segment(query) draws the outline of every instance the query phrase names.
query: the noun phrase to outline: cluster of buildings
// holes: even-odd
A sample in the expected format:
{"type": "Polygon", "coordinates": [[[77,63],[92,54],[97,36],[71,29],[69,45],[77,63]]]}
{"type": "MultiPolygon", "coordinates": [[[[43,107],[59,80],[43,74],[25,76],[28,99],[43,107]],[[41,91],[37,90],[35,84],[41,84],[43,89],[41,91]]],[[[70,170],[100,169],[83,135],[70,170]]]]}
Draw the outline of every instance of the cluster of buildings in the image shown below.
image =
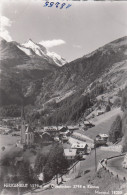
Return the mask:
{"type": "Polygon", "coordinates": [[[16,130],[18,131],[19,130],[19,126],[22,126],[20,125],[21,123],[21,119],[19,117],[15,118],[17,117],[13,118],[15,117],[11,118],[0,118],[0,134],[7,135],[11,133],[16,130]]]}
{"type": "Polygon", "coordinates": [[[21,144],[24,145],[34,145],[32,144],[37,143],[41,145],[41,146],[45,145],[45,146],[50,144],[55,141],[64,143],[68,142],[68,144],[71,146],[68,148],[64,148],[64,153],[65,157],[69,160],[73,160],[75,159],[77,155],[81,157],[86,154],[90,152],[90,150],[87,143],[77,143],[71,144],[68,141],[69,137],[73,134],[74,131],[79,129],[79,126],[46,126],[41,129],[37,129],[34,131],[33,131],[28,124],[26,127],[25,120],[22,120],[21,131],[21,144]]]}
{"type": "MultiPolygon", "coordinates": [[[[79,133],[73,131],[79,130],[80,126],[79,125],[75,126],[46,126],[40,129],[33,130],[30,126],[31,125],[26,124],[26,123],[23,111],[21,116],[20,123],[16,123],[21,126],[19,127],[21,128],[17,127],[20,129],[21,140],[17,142],[17,146],[23,148],[25,144],[25,146],[29,146],[29,147],[33,145],[45,146],[51,144],[55,141],[56,142],[66,143],[67,141],[70,146],[69,148],[64,148],[64,153],[65,157],[69,160],[74,160],[77,155],[81,157],[86,154],[90,153],[91,152],[91,148],[90,147],[87,143],[85,139],[81,133],[79,137],[79,133]],[[70,136],[76,140],[77,140],[77,142],[76,142],[72,144],[69,141],[70,136]],[[80,141],[79,143],[78,141],[79,139],[80,141]],[[81,142],[82,140],[82,144],[81,142]]],[[[95,137],[96,144],[102,145],[107,143],[108,135],[104,134],[100,134],[95,137]]],[[[88,121],[84,121],[84,125],[88,128],[90,128],[94,126],[95,125],[88,121]]],[[[9,121],[3,121],[6,123],[9,121]]],[[[14,119],[13,124],[15,121],[14,119]]]]}
{"type": "Polygon", "coordinates": [[[80,144],[76,143],[74,143],[72,144],[70,149],[64,149],[64,154],[66,158],[66,159],[70,160],[74,160],[76,157],[80,157],[78,158],[83,159],[83,156],[89,153],[90,152],[89,147],[87,143],[78,143],[80,144]]]}
{"type": "Polygon", "coordinates": [[[37,143],[41,145],[41,146],[45,146],[50,144],[55,141],[64,143],[68,143],[69,147],[70,148],[64,148],[64,152],[65,158],[69,160],[73,160],[78,156],[82,158],[83,156],[84,155],[89,153],[90,151],[90,150],[87,143],[76,143],[70,144],[68,140],[69,138],[73,133],[75,131],[79,129],[79,126],[46,126],[41,129],[37,129],[34,131],[33,131],[28,124],[26,127],[25,120],[22,120],[21,131],[21,144],[24,145],[34,145],[32,144],[37,143]]]}
{"type": "Polygon", "coordinates": [[[33,130],[30,126],[25,123],[25,120],[23,116],[22,115],[21,130],[21,144],[24,145],[29,145],[29,146],[34,144],[37,143],[42,145],[46,145],[50,144],[54,141],[62,141],[60,142],[68,141],[68,136],[70,136],[73,132],[74,130],[78,130],[78,126],[46,126],[40,129],[33,130]]]}

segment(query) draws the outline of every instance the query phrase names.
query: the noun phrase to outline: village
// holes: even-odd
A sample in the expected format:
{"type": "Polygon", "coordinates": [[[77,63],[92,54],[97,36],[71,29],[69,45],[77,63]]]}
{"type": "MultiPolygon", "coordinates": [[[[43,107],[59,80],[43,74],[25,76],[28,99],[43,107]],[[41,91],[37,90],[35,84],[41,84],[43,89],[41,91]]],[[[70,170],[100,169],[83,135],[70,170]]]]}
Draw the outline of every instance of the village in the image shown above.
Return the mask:
{"type": "MultiPolygon", "coordinates": [[[[94,140],[85,135],[85,131],[86,131],[90,128],[94,127],[95,125],[89,121],[86,120],[81,123],[77,125],[59,126],[45,126],[41,128],[38,127],[34,129],[32,129],[30,125],[26,123],[23,114],[22,117],[16,118],[1,119],[0,126],[0,133],[2,137],[3,135],[5,139],[9,137],[9,142],[12,138],[13,139],[15,140],[12,145],[10,143],[9,148],[14,146],[23,150],[25,148],[29,149],[30,150],[31,148],[35,148],[35,150],[40,150],[47,147],[53,143],[55,142],[57,143],[61,143],[63,146],[64,151],[64,155],[67,160],[70,160],[75,162],[75,159],[81,160],[85,160],[86,156],[86,155],[90,154],[91,150],[94,149],[94,144],[95,146],[94,140]]],[[[99,134],[95,137],[96,145],[106,145],[108,137],[108,135],[106,134],[99,134]]],[[[8,146],[7,147],[4,140],[4,146],[2,146],[2,151],[7,150],[8,146]]],[[[20,160],[24,158],[19,158],[19,159],[15,156],[15,160],[18,161],[16,160],[22,161],[20,160]]]]}
{"type": "MultiPolygon", "coordinates": [[[[89,121],[85,120],[82,124],[65,126],[45,126],[41,128],[37,127],[36,129],[32,129],[29,124],[26,124],[24,119],[19,117],[19,118],[2,119],[1,121],[0,130],[0,134],[3,135],[7,135],[18,138],[17,139],[16,143],[16,146],[23,149],[24,146],[31,147],[34,145],[43,148],[43,146],[46,146],[51,144],[54,142],[59,142],[63,144],[65,157],[68,159],[75,159],[75,158],[77,154],[79,155],[80,153],[80,158],[82,159],[84,155],[89,154],[94,147],[94,143],[93,139],[91,139],[83,134],[81,134],[81,131],[84,132],[88,130],[90,128],[94,127],[95,125],[89,121]],[[79,132],[80,129],[80,134],[79,132]]],[[[96,144],[101,145],[106,145],[108,137],[108,135],[106,134],[97,134],[95,138],[96,144]]]]}
{"type": "MultiPolygon", "coordinates": [[[[68,161],[68,166],[63,172],[61,178],[61,174],[56,175],[52,178],[56,177],[56,181],[51,179],[51,183],[49,179],[48,182],[50,182],[47,188],[51,188],[55,185],[59,185],[68,180],[68,176],[71,179],[77,177],[75,174],[77,174],[76,171],[80,172],[81,165],[84,166],[84,162],[88,163],[88,159],[92,157],[92,160],[94,164],[95,170],[97,170],[99,159],[96,159],[96,149],[98,154],[101,149],[101,155],[97,157],[101,159],[102,153],[106,158],[115,152],[119,152],[119,148],[109,154],[108,150],[112,151],[111,150],[112,145],[108,142],[108,131],[105,131],[105,125],[102,131],[103,119],[105,115],[108,119],[110,116],[110,114],[115,115],[117,110],[114,110],[109,113],[97,113],[96,120],[98,119],[98,122],[93,122],[95,120],[89,119],[85,119],[76,125],[47,126],[39,127],[33,129],[25,120],[24,114],[22,113],[21,117],[15,118],[6,118],[1,119],[0,124],[0,132],[1,140],[4,140],[1,144],[1,159],[8,155],[11,159],[9,161],[13,163],[15,167],[20,166],[25,160],[29,161],[31,169],[35,170],[36,164],[39,160],[38,156],[44,154],[48,152],[50,156],[50,152],[54,146],[59,147],[61,144],[63,151],[63,157],[68,161]],[[93,134],[90,135],[91,131],[95,133],[93,134]],[[11,156],[14,156],[12,161],[11,156]],[[98,125],[99,121],[101,126],[98,125]]],[[[35,191],[39,189],[46,189],[46,183],[44,182],[44,178],[43,169],[41,168],[36,174],[37,181],[37,185],[32,186],[31,189],[35,191]]],[[[126,170],[126,156],[121,166],[126,170]]],[[[108,129],[109,128],[113,119],[108,123],[105,123],[109,125],[108,129]]],[[[7,171],[11,172],[10,170],[7,171]]]]}

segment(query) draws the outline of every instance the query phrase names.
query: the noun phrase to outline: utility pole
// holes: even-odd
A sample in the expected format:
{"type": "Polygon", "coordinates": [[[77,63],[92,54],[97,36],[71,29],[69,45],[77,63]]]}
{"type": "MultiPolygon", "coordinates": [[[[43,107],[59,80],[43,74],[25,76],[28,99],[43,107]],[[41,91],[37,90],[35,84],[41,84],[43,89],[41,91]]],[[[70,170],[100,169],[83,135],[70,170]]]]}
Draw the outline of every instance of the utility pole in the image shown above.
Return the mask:
{"type": "Polygon", "coordinates": [[[20,195],[19,185],[18,188],[18,195],[20,195]]]}
{"type": "Polygon", "coordinates": [[[95,155],[95,173],[97,170],[97,162],[96,149],[96,140],[94,138],[94,143],[95,155]]]}
{"type": "Polygon", "coordinates": [[[56,174],[56,182],[58,186],[58,174],[56,174]]]}

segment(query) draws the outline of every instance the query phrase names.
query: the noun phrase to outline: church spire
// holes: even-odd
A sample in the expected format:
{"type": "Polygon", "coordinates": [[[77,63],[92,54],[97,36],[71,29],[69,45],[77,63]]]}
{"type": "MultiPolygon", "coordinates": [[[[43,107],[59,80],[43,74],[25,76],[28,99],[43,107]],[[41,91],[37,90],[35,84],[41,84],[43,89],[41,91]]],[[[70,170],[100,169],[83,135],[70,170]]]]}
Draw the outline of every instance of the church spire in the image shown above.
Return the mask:
{"type": "Polygon", "coordinates": [[[21,113],[21,120],[25,120],[25,116],[24,107],[22,104],[21,113]]]}
{"type": "Polygon", "coordinates": [[[25,117],[24,106],[22,106],[21,111],[21,143],[24,144],[25,142],[25,129],[26,131],[25,124],[25,117]]]}

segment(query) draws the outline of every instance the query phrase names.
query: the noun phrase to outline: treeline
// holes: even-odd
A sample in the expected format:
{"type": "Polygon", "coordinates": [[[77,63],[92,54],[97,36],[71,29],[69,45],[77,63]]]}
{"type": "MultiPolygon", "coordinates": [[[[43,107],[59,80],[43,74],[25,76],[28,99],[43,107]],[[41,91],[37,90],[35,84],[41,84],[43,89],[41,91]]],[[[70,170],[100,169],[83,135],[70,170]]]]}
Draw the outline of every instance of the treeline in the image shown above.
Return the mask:
{"type": "Polygon", "coordinates": [[[47,125],[56,125],[66,123],[71,121],[72,122],[77,122],[78,119],[84,114],[85,110],[93,105],[89,95],[84,95],[86,96],[80,95],[79,96],[71,97],[67,99],[63,102],[60,102],[57,106],[57,107],[56,111],[51,114],[47,117],[45,119],[42,115],[41,120],[42,124],[47,125]]]}
{"type": "MultiPolygon", "coordinates": [[[[33,170],[30,165],[29,161],[24,160],[18,161],[16,163],[16,158],[22,159],[23,153],[21,149],[19,150],[13,151],[13,154],[12,152],[8,153],[1,158],[0,162],[1,166],[0,181],[0,193],[4,188],[6,189],[8,189],[4,187],[5,182],[6,183],[12,183],[16,184],[17,183],[28,184],[28,186],[26,187],[21,187],[20,189],[20,193],[22,193],[31,188],[30,185],[30,184],[35,183],[37,183],[37,179],[36,175],[35,175],[33,170]]],[[[9,190],[9,193],[8,190],[6,194],[10,193],[14,195],[17,195],[18,193],[18,188],[14,187],[14,189],[12,186],[9,190]]]]}
{"type": "Polygon", "coordinates": [[[36,174],[43,173],[44,177],[44,182],[46,182],[50,181],[53,177],[58,175],[58,174],[62,176],[66,171],[69,165],[67,160],[65,159],[64,155],[64,151],[62,145],[62,144],[57,143],[53,143],[51,148],[49,152],[50,153],[39,153],[36,158],[35,165],[35,172],[36,174]]]}
{"type": "Polygon", "coordinates": [[[109,132],[109,141],[113,143],[117,142],[120,138],[122,138],[123,135],[122,130],[122,120],[120,115],[118,115],[115,120],[112,124],[111,128],[109,132]]]}
{"type": "Polygon", "coordinates": [[[122,124],[122,131],[124,136],[123,139],[123,152],[127,152],[127,85],[124,91],[123,90],[122,99],[122,103],[121,107],[124,113],[123,115],[122,124]]]}
{"type": "Polygon", "coordinates": [[[3,117],[20,117],[21,115],[21,106],[17,105],[7,105],[9,106],[4,106],[0,107],[0,116],[3,117]]]}
{"type": "Polygon", "coordinates": [[[123,116],[122,119],[120,115],[118,115],[113,123],[109,132],[109,142],[110,140],[113,144],[114,143],[118,141],[122,138],[123,142],[123,152],[127,152],[127,87],[123,90],[122,95],[121,108],[123,112],[123,116]]]}
{"type": "Polygon", "coordinates": [[[106,87],[104,84],[100,83],[96,85],[95,85],[90,92],[85,95],[82,95],[84,91],[84,89],[81,90],[60,102],[56,104],[55,105],[54,109],[56,109],[56,111],[52,113],[54,114],[49,114],[49,116],[45,118],[46,117],[41,117],[42,124],[47,125],[54,125],[61,124],[69,122],[77,122],[79,118],[83,116],[84,112],[94,104],[96,100],[95,99],[97,95],[103,94],[106,89],[106,87]]]}
{"type": "Polygon", "coordinates": [[[57,103],[53,103],[52,105],[46,107],[45,110],[40,113],[35,112],[30,114],[30,112],[28,113],[30,121],[34,121],[34,122],[38,119],[40,119],[42,125],[58,125],[67,123],[71,122],[76,123],[79,119],[79,118],[83,116],[85,111],[92,106],[93,106],[96,101],[96,96],[97,96],[103,93],[106,89],[105,85],[102,84],[102,83],[98,83],[100,84],[95,85],[90,92],[85,95],[82,95],[84,91],[84,89],[82,89],[68,97],[57,103]]]}
{"type": "MultiPolygon", "coordinates": [[[[0,176],[0,184],[1,182],[0,189],[0,193],[3,189],[5,183],[17,183],[28,184],[28,186],[24,188],[20,188],[20,192],[24,193],[23,192],[29,189],[31,189],[31,185],[29,184],[40,184],[45,183],[51,180],[54,176],[58,176],[58,175],[62,177],[63,174],[66,173],[67,169],[69,166],[69,164],[67,160],[64,155],[64,152],[63,147],[61,143],[53,143],[49,149],[50,150],[43,150],[38,152],[35,162],[34,167],[31,167],[31,165],[28,159],[24,158],[23,159],[21,158],[25,155],[24,154],[22,150],[17,150],[12,153],[9,154],[4,156],[0,162],[1,164],[1,168],[2,170],[0,176]],[[42,173],[43,175],[43,179],[39,181],[38,174],[42,173]],[[17,158],[19,161],[15,162],[17,158]]],[[[11,188],[12,192],[12,194],[17,195],[17,188],[11,188]]]]}

